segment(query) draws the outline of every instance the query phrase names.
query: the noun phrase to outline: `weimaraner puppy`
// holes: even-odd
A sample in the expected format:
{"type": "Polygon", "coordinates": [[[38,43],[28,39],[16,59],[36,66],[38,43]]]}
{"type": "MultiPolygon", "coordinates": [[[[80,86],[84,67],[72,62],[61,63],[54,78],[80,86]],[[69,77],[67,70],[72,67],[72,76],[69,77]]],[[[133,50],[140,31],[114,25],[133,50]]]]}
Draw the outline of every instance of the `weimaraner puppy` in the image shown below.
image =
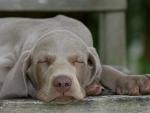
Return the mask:
{"type": "Polygon", "coordinates": [[[90,31],[82,23],[77,20],[67,17],[59,15],[55,17],[47,19],[38,19],[16,18],[6,18],[0,19],[0,98],[2,99],[6,98],[25,97],[30,96],[46,102],[55,101],[65,102],[73,100],[80,100],[89,95],[100,95],[103,89],[107,88],[118,94],[126,94],[133,95],[150,94],[150,79],[149,75],[128,75],[113,68],[109,66],[105,66],[101,65],[99,57],[93,45],[92,37],[90,31]]]}

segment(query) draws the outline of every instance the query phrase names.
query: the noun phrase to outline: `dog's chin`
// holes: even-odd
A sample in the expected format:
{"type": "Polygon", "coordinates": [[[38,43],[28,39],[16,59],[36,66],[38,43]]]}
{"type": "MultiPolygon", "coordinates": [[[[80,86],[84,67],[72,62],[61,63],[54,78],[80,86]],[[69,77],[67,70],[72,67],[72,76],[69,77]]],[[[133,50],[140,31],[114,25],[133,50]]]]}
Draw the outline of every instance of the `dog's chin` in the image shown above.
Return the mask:
{"type": "Polygon", "coordinates": [[[68,95],[64,95],[56,94],[52,96],[45,95],[44,93],[41,93],[36,97],[40,100],[46,102],[50,102],[58,104],[66,104],[80,100],[82,99],[80,97],[80,99],[73,96],[68,95]]]}
{"type": "Polygon", "coordinates": [[[61,97],[56,97],[53,101],[54,103],[61,104],[67,104],[78,100],[73,97],[69,96],[59,96],[61,97]]]}

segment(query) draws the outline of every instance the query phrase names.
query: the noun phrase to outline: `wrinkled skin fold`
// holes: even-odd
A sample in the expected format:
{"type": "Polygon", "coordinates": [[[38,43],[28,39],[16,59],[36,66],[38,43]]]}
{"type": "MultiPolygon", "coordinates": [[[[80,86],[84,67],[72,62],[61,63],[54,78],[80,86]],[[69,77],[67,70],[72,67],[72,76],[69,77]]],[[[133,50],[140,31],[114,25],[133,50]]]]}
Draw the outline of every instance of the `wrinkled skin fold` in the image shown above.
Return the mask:
{"type": "Polygon", "coordinates": [[[70,102],[73,100],[81,100],[85,97],[90,95],[94,96],[99,95],[106,89],[110,89],[117,94],[138,95],[150,94],[150,75],[129,75],[125,73],[121,72],[110,66],[102,65],[99,58],[98,54],[93,46],[92,36],[90,32],[87,27],[77,20],[67,17],[59,15],[55,17],[47,19],[38,19],[16,18],[8,18],[0,19],[0,99],[8,98],[25,97],[30,96],[37,99],[47,102],[53,101],[66,102],[70,102]]]}

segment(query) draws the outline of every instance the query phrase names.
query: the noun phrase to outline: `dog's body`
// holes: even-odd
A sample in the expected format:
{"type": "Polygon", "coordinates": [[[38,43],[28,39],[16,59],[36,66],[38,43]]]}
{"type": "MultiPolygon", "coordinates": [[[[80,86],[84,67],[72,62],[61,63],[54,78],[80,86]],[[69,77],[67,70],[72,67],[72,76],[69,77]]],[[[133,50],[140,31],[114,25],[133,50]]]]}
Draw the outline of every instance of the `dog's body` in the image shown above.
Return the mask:
{"type": "Polygon", "coordinates": [[[149,94],[150,92],[150,79],[148,75],[144,76],[140,76],[136,75],[130,76],[115,69],[109,66],[101,66],[99,58],[94,48],[91,34],[87,28],[80,22],[76,20],[67,17],[61,16],[57,16],[49,19],[31,19],[9,18],[1,19],[0,22],[0,98],[19,97],[32,96],[44,101],[61,100],[65,101],[74,98],[79,100],[83,98],[87,95],[97,95],[101,94],[103,87],[106,87],[119,94],[128,94],[132,95],[149,94]]]}

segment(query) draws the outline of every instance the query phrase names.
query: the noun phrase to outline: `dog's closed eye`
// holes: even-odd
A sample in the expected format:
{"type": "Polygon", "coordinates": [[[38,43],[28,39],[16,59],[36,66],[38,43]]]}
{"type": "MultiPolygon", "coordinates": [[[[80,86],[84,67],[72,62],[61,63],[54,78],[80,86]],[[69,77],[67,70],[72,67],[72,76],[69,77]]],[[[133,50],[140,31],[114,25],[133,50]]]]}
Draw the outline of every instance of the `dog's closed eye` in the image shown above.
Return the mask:
{"type": "Polygon", "coordinates": [[[45,64],[49,65],[50,63],[48,59],[42,59],[37,62],[40,64],[45,64]]]}
{"type": "Polygon", "coordinates": [[[75,60],[76,61],[72,61],[72,63],[74,66],[81,63],[85,63],[83,61],[75,60]]]}
{"type": "Polygon", "coordinates": [[[48,65],[49,61],[46,59],[41,59],[43,60],[39,60],[38,63],[47,63],[48,65]]]}
{"type": "Polygon", "coordinates": [[[48,66],[52,64],[54,64],[52,63],[56,60],[55,59],[54,57],[43,57],[45,58],[41,58],[38,62],[38,64],[47,64],[48,66]]]}
{"type": "Polygon", "coordinates": [[[76,55],[69,57],[69,62],[74,66],[76,66],[78,64],[84,63],[83,59],[82,58],[82,57],[77,56],[79,55],[76,55]]]}

